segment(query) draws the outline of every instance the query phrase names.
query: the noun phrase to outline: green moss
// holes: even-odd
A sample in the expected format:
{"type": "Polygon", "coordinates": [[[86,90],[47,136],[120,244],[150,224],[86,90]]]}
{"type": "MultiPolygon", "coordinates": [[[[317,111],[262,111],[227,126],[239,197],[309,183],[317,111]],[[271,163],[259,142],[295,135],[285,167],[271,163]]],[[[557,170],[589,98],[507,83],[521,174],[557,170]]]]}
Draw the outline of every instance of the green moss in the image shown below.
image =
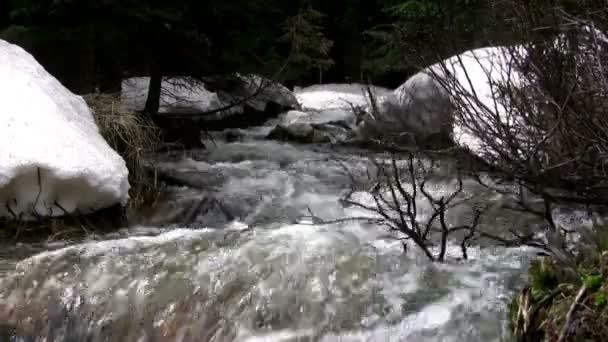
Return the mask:
{"type": "Polygon", "coordinates": [[[547,258],[540,260],[535,260],[530,267],[531,283],[531,292],[534,300],[540,300],[558,286],[559,282],[553,266],[547,258]]]}
{"type": "Polygon", "coordinates": [[[608,297],[605,292],[600,292],[595,294],[595,305],[600,309],[602,309],[606,307],[608,303],[608,297]]]}
{"type": "Polygon", "coordinates": [[[589,291],[594,292],[598,290],[601,286],[603,281],[603,277],[600,275],[592,275],[586,274],[582,276],[582,278],[583,282],[589,291]]]}
{"type": "Polygon", "coordinates": [[[530,278],[530,284],[519,295],[511,306],[511,328],[517,341],[555,341],[566,323],[566,318],[583,284],[588,289],[575,312],[576,323],[567,340],[572,341],[604,341],[608,333],[608,282],[603,280],[608,278],[608,254],[605,250],[608,240],[605,228],[598,228],[587,240],[580,243],[578,253],[571,259],[572,263],[566,263],[558,258],[547,257],[533,262],[529,270],[530,278]]]}
{"type": "Polygon", "coordinates": [[[608,251],[608,229],[607,227],[603,227],[597,230],[597,241],[600,251],[608,251]]]}

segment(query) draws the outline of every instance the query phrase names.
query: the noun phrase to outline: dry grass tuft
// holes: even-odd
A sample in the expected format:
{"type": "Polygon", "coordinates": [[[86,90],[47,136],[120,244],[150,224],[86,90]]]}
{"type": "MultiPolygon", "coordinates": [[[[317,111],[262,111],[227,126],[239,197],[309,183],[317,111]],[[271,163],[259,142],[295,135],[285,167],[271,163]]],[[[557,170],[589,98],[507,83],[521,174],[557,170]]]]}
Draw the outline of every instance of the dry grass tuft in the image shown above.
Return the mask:
{"type": "Polygon", "coordinates": [[[158,148],[161,142],[160,131],[151,120],[138,113],[128,110],[120,101],[118,95],[98,94],[91,94],[84,97],[89,106],[93,110],[95,119],[102,135],[113,149],[123,157],[129,170],[129,179],[131,186],[130,195],[131,199],[129,208],[137,208],[155,199],[158,193],[156,182],[146,167],[145,156],[158,148]]]}

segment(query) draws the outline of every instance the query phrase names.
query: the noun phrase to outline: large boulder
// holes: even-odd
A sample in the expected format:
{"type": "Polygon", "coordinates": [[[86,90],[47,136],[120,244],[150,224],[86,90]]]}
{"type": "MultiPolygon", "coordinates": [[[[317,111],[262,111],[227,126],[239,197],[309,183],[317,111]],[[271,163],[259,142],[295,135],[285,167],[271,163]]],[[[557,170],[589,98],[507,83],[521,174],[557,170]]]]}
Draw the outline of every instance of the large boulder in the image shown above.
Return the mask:
{"type": "Polygon", "coordinates": [[[205,84],[207,88],[217,93],[218,98],[225,103],[241,103],[253,110],[260,112],[275,112],[272,114],[278,114],[291,109],[300,109],[300,105],[296,97],[291,91],[281,84],[257,75],[243,75],[237,74],[221,77],[205,78],[205,84]]]}
{"type": "MultiPolygon", "coordinates": [[[[500,88],[507,84],[512,87],[523,87],[521,78],[514,67],[511,53],[513,48],[499,47],[490,47],[468,51],[431,66],[414,75],[390,95],[381,100],[376,111],[367,114],[357,129],[358,137],[363,140],[378,139],[391,140],[391,142],[429,145],[444,145],[452,141],[457,145],[467,148],[477,155],[482,156],[487,150],[481,138],[472,133],[465,122],[456,119],[464,115],[455,115],[456,109],[463,114],[478,112],[489,112],[484,116],[498,122],[476,122],[480,125],[506,124],[510,127],[515,127],[518,119],[507,115],[508,111],[506,102],[500,99],[500,88]]],[[[524,51],[517,51],[523,55],[524,51]]]]}
{"type": "Polygon", "coordinates": [[[447,91],[437,83],[433,77],[427,73],[418,73],[410,78],[401,86],[395,90],[392,97],[389,97],[387,102],[384,102],[384,106],[389,110],[394,106],[400,109],[403,115],[399,116],[399,123],[422,136],[430,136],[436,134],[441,134],[450,135],[452,130],[453,123],[452,106],[447,91]]]}
{"type": "Polygon", "coordinates": [[[84,214],[118,204],[127,204],[129,191],[128,172],[124,160],[111,148],[100,134],[90,110],[82,97],[74,95],[52,76],[28,53],[18,46],[0,40],[0,102],[3,108],[0,117],[0,217],[12,219],[27,220],[75,214],[84,214]]]}
{"type": "Polygon", "coordinates": [[[502,96],[505,89],[523,89],[526,85],[526,79],[520,72],[517,59],[525,58],[526,52],[521,46],[512,47],[489,47],[472,50],[450,58],[429,68],[425,72],[432,75],[433,80],[447,91],[450,101],[455,105],[454,109],[458,111],[454,118],[453,138],[456,144],[468,149],[476,155],[484,158],[489,157],[488,153],[494,153],[483,138],[469,128],[475,126],[475,132],[490,131],[499,127],[512,131],[510,135],[517,139],[526,138],[518,135],[526,129],[519,130],[526,125],[516,111],[512,110],[509,98],[502,96]]]}
{"type": "Polygon", "coordinates": [[[451,102],[448,94],[442,86],[428,73],[422,72],[413,76],[391,94],[377,100],[375,108],[371,108],[359,124],[356,131],[359,138],[363,140],[377,140],[404,145],[414,145],[428,147],[442,147],[449,144],[452,131],[453,117],[451,102]]]}

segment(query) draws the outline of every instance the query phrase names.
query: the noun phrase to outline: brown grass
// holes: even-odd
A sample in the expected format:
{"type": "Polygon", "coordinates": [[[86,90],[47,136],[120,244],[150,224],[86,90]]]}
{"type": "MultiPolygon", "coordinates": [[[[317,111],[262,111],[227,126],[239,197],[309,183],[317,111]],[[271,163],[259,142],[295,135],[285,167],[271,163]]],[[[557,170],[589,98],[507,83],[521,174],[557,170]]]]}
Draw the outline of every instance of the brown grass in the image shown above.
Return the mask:
{"type": "Polygon", "coordinates": [[[151,120],[138,113],[128,110],[120,101],[118,95],[98,94],[92,94],[84,97],[89,106],[93,110],[95,119],[102,135],[113,149],[123,157],[129,170],[129,179],[131,186],[130,195],[131,199],[129,205],[130,209],[138,208],[155,199],[158,193],[158,188],[155,180],[147,168],[145,156],[158,148],[161,142],[160,131],[151,120]]]}

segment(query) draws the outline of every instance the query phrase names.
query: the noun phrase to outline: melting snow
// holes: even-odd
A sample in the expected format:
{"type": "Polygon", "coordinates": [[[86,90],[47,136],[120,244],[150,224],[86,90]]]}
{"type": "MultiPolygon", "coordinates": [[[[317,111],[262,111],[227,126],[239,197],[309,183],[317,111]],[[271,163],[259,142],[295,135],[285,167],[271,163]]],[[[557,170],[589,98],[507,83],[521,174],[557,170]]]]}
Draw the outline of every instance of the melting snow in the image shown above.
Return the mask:
{"type": "Polygon", "coordinates": [[[0,118],[0,217],[18,218],[26,220],[41,216],[61,216],[67,213],[87,213],[120,203],[125,204],[128,199],[128,171],[123,160],[107,143],[100,134],[90,110],[82,97],[74,95],[45,70],[31,55],[18,46],[0,40],[0,97],[3,108],[0,118]]]}
{"type": "MultiPolygon", "coordinates": [[[[191,113],[197,113],[209,111],[224,107],[228,105],[220,100],[217,93],[207,90],[202,82],[193,79],[182,77],[164,78],[161,85],[161,95],[160,100],[159,113],[177,113],[182,112],[191,113]]],[[[141,111],[145,108],[150,80],[150,77],[136,77],[123,80],[121,87],[121,100],[127,108],[136,111],[141,111]]],[[[234,107],[232,111],[242,110],[241,107],[234,107]]]]}
{"type": "MultiPolygon", "coordinates": [[[[326,84],[324,85],[316,85],[304,88],[296,88],[295,94],[302,107],[309,110],[345,109],[350,109],[351,105],[364,107],[368,105],[368,101],[366,95],[366,89],[367,85],[361,84],[326,84]]],[[[371,86],[372,92],[377,96],[384,96],[390,94],[390,90],[381,87],[371,86]]]]}

